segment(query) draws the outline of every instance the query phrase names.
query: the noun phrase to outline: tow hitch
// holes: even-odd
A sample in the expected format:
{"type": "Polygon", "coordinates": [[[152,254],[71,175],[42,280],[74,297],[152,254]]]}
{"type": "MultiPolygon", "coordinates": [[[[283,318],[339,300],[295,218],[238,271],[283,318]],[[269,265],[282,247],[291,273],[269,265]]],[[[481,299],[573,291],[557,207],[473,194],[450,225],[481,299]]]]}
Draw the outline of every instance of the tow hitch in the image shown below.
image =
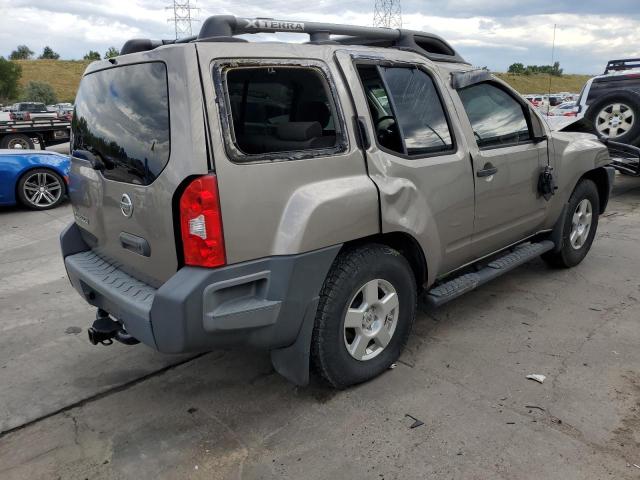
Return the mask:
{"type": "Polygon", "coordinates": [[[102,309],[98,309],[96,315],[96,319],[93,324],[88,330],[89,341],[94,345],[100,344],[105,345],[112,345],[114,339],[119,342],[128,345],[134,345],[141,342],[127,333],[122,324],[110,318],[109,313],[102,309]]]}

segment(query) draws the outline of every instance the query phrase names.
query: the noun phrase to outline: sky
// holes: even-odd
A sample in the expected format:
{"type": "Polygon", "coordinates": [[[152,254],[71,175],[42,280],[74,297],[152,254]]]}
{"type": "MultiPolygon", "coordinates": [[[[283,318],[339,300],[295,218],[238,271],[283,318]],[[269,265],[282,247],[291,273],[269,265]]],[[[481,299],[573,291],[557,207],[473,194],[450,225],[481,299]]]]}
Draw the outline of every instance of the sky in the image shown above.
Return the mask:
{"type": "MultiPolygon", "coordinates": [[[[608,59],[640,57],[640,0],[402,0],[403,27],[440,34],[474,66],[486,66],[494,71],[506,71],[510,63],[551,64],[554,23],[556,28],[555,58],[566,73],[598,74],[602,72],[608,59]]],[[[0,55],[7,57],[18,44],[26,44],[39,55],[46,44],[66,59],[80,59],[90,50],[96,50],[102,54],[111,46],[119,48],[129,38],[174,38],[173,25],[167,21],[170,12],[165,8],[172,0],[0,0],[0,55]]],[[[213,14],[230,14],[246,17],[259,17],[372,25],[374,0],[245,0],[241,2],[212,0],[190,1],[198,7],[197,16],[202,20],[213,14]]],[[[193,29],[196,34],[202,22],[193,22],[193,29]]],[[[289,42],[292,37],[285,34],[278,37],[289,42]]]]}

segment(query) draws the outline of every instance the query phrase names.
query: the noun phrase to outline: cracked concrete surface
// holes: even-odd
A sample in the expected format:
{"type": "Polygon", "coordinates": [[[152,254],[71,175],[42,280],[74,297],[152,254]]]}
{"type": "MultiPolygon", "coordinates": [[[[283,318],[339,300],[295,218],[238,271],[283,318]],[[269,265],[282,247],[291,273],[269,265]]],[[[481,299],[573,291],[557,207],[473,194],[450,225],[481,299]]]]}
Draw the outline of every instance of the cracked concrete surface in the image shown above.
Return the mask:
{"type": "Polygon", "coordinates": [[[0,211],[0,330],[0,420],[4,433],[0,438],[0,479],[98,478],[389,479],[455,478],[552,479],[640,478],[640,426],[640,254],[640,179],[617,177],[616,196],[600,223],[599,234],[588,258],[574,270],[549,270],[539,259],[435,311],[419,314],[410,343],[397,367],[374,381],[340,393],[317,385],[295,388],[273,372],[266,352],[214,352],[195,358],[161,356],[142,346],[91,347],[85,338],[92,314],[69,287],[57,254],[57,232],[70,216],[69,206],[43,214],[11,209],[0,211]],[[548,376],[542,385],[524,378],[532,372],[548,376]],[[407,413],[425,423],[413,430],[407,413]]]}

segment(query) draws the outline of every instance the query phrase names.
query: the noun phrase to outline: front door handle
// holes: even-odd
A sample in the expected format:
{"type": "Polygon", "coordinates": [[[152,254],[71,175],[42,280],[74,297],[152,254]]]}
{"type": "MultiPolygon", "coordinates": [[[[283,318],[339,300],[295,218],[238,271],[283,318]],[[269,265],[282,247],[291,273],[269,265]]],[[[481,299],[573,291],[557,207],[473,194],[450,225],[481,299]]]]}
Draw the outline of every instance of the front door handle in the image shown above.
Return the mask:
{"type": "Polygon", "coordinates": [[[477,177],[488,177],[493,175],[497,173],[498,169],[489,162],[490,163],[486,163],[482,169],[477,171],[477,177]]]}

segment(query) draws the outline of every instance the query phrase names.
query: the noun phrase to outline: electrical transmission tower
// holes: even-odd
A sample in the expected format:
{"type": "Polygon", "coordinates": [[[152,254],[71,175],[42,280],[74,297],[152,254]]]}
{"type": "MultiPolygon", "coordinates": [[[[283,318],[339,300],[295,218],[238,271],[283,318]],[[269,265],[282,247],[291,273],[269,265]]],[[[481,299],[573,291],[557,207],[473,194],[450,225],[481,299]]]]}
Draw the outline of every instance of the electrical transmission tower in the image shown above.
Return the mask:
{"type": "Polygon", "coordinates": [[[374,26],[378,27],[397,28],[402,28],[402,17],[400,0],[375,0],[374,11],[374,26]]]}
{"type": "Polygon", "coordinates": [[[175,38],[177,39],[192,36],[192,22],[197,21],[197,10],[199,9],[191,4],[190,0],[173,0],[172,4],[166,7],[171,16],[167,21],[175,24],[175,38]]]}

